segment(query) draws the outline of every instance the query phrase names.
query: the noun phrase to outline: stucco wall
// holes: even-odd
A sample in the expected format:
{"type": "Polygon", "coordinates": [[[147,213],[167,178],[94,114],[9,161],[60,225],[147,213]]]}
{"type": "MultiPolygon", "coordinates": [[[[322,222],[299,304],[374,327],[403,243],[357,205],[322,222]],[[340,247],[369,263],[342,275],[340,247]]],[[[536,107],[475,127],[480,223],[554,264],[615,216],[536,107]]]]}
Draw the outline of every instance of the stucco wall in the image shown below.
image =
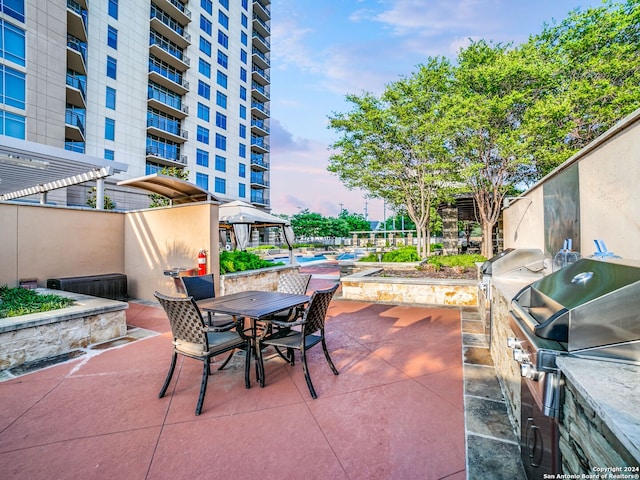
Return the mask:
{"type": "Polygon", "coordinates": [[[567,168],[577,164],[579,177],[580,203],[579,235],[582,255],[587,256],[595,252],[594,239],[603,239],[609,250],[626,259],[640,259],[640,163],[640,109],[611,129],[575,155],[553,172],[527,191],[523,198],[512,203],[510,207],[504,210],[504,236],[505,248],[539,248],[545,250],[543,193],[545,184],[555,177],[567,174],[567,168]]]}

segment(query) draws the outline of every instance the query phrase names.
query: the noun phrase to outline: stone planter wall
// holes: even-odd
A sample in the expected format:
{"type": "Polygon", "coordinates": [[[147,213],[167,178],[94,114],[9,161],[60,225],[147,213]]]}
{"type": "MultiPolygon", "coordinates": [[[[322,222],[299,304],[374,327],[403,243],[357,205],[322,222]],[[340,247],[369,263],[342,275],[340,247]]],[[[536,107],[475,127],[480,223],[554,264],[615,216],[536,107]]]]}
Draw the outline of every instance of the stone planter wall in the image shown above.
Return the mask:
{"type": "Polygon", "coordinates": [[[346,299],[390,303],[402,303],[451,306],[478,306],[478,289],[476,280],[456,280],[413,278],[374,277],[370,275],[379,272],[381,268],[366,270],[341,278],[342,290],[342,298],[346,299]]]}
{"type": "Polygon", "coordinates": [[[72,298],[76,304],[70,307],[53,311],[0,319],[0,370],[43,359],[124,336],[127,332],[125,311],[128,307],[128,303],[57,290],[37,289],[42,293],[49,293],[72,298]]]}
{"type": "Polygon", "coordinates": [[[253,290],[276,291],[279,276],[284,274],[297,273],[300,268],[299,264],[292,266],[281,266],[257,270],[252,270],[241,272],[226,274],[220,276],[220,295],[232,294],[237,292],[253,290]]]}

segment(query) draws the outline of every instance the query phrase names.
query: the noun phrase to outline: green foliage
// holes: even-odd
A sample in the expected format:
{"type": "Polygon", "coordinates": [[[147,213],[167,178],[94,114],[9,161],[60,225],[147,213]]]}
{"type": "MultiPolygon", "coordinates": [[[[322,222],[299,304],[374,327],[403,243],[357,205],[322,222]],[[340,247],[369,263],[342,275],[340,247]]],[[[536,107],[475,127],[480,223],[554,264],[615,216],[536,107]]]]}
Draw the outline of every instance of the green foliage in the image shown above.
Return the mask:
{"type": "Polygon", "coordinates": [[[261,259],[258,255],[244,251],[234,250],[236,251],[222,251],[220,254],[220,274],[224,274],[249,270],[254,270],[282,265],[285,263],[281,262],[271,262],[261,259]]]}
{"type": "Polygon", "coordinates": [[[338,217],[325,217],[318,213],[310,212],[307,208],[289,218],[296,237],[348,237],[352,231],[361,231],[370,229],[369,223],[362,215],[356,214],[352,214],[345,210],[342,211],[338,217]]]}
{"type": "MultiPolygon", "coordinates": [[[[86,202],[89,207],[96,208],[97,203],[96,194],[98,188],[94,187],[89,190],[89,194],[86,202]]],[[[114,210],[116,207],[116,203],[108,196],[104,194],[104,210],[114,210]]]]}
{"type": "MultiPolygon", "coordinates": [[[[420,259],[415,246],[405,246],[382,254],[381,261],[384,262],[418,262],[420,259]]],[[[378,253],[371,253],[368,255],[362,258],[358,261],[365,262],[378,262],[378,253]]]]}
{"type": "MultiPolygon", "coordinates": [[[[159,173],[163,175],[166,175],[178,178],[182,180],[188,181],[189,171],[185,169],[177,167],[164,167],[159,173]]],[[[149,208],[153,208],[167,206],[170,204],[170,199],[162,195],[158,194],[151,194],[147,196],[150,200],[149,208]]]]}
{"type": "Polygon", "coordinates": [[[42,295],[33,290],[22,288],[10,288],[6,285],[0,287],[0,318],[19,316],[28,314],[53,310],[64,308],[74,304],[72,299],[51,294],[42,295]]]}
{"type": "Polygon", "coordinates": [[[427,262],[429,265],[433,265],[436,270],[438,270],[442,267],[448,267],[464,269],[475,269],[476,267],[475,262],[482,262],[486,261],[486,257],[478,254],[462,254],[460,255],[451,255],[443,256],[435,255],[430,257],[427,262]]]}
{"type": "Polygon", "coordinates": [[[278,248],[274,245],[260,245],[256,247],[248,247],[247,250],[248,251],[263,250],[269,250],[278,248]]]}

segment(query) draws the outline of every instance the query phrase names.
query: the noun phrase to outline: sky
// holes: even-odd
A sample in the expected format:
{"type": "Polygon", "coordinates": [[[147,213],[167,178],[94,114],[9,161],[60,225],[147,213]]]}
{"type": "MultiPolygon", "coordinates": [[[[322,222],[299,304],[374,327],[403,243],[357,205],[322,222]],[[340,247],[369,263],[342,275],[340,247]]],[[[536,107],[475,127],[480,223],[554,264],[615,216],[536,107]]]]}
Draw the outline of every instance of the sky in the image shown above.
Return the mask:
{"type": "Polygon", "coordinates": [[[387,84],[409,76],[430,57],[443,56],[454,61],[460,49],[479,39],[516,45],[526,42],[530,36],[541,32],[544,25],[562,21],[571,10],[602,6],[601,0],[271,0],[271,93],[270,179],[272,213],[292,215],[305,209],[331,217],[338,216],[341,210],[366,215],[369,220],[382,220],[393,215],[381,200],[364,198],[366,192],[347,190],[336,176],[327,171],[331,145],[340,137],[328,127],[328,118],[334,114],[350,112],[351,106],[345,99],[346,95],[367,92],[380,95],[387,84]]]}

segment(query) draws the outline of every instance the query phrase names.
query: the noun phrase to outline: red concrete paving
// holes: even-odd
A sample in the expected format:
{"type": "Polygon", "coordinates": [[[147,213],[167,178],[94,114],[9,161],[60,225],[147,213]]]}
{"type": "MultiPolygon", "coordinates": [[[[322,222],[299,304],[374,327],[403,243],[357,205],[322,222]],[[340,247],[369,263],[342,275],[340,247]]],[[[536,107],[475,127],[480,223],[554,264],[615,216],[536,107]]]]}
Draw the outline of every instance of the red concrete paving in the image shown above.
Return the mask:
{"type": "MultiPolygon", "coordinates": [[[[161,309],[132,302],[126,315],[129,323],[161,334],[0,383],[0,477],[4,479],[237,479],[273,478],[284,479],[465,479],[465,442],[460,323],[459,310],[373,304],[335,299],[329,308],[327,324],[327,342],[340,376],[333,376],[318,346],[309,352],[310,372],[319,397],[316,401],[310,398],[299,361],[293,368],[267,350],[265,389],[257,386],[252,368],[252,389],[244,388],[243,359],[235,358],[227,368],[211,375],[201,416],[194,416],[200,380],[201,362],[180,359],[166,397],[156,398],[170,362],[171,343],[168,322],[161,309]]],[[[329,279],[314,279],[311,288],[317,288],[329,279]]]]}

